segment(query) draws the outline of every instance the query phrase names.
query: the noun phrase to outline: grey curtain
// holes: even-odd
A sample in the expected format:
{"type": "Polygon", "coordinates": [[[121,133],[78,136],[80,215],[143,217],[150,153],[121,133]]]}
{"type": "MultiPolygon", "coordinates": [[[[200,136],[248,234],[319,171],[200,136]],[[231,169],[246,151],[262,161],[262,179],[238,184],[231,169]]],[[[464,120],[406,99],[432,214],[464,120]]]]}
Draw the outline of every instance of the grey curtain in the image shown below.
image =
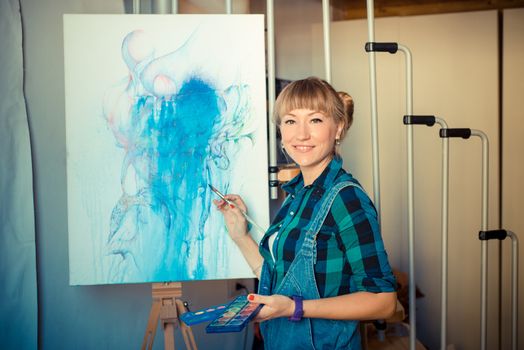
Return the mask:
{"type": "Polygon", "coordinates": [[[2,349],[37,349],[37,298],[34,213],[32,175],[32,165],[29,130],[23,90],[23,65],[22,32],[20,5],[18,0],[0,0],[0,180],[0,341],[2,349]]]}

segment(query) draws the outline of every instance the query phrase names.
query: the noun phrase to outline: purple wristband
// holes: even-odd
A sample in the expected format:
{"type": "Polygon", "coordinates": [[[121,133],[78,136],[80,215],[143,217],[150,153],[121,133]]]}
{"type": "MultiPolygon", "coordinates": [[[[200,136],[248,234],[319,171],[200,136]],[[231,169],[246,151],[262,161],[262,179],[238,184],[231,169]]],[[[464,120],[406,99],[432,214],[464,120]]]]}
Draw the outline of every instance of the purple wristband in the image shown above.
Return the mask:
{"type": "Polygon", "coordinates": [[[303,298],[300,296],[294,295],[291,297],[294,301],[295,305],[294,314],[290,317],[289,318],[290,321],[297,322],[301,320],[304,314],[303,307],[303,298]]]}

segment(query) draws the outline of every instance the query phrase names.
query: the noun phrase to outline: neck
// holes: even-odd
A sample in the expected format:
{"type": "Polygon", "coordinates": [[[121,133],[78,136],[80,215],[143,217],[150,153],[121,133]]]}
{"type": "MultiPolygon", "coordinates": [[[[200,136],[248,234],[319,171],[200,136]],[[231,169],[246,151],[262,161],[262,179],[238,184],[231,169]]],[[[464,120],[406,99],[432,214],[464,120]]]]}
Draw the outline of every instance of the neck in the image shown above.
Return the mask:
{"type": "Polygon", "coordinates": [[[325,158],[321,163],[320,163],[310,167],[302,167],[300,168],[304,181],[304,186],[306,186],[310,185],[321,175],[324,170],[328,165],[333,158],[333,156],[325,158]]]}

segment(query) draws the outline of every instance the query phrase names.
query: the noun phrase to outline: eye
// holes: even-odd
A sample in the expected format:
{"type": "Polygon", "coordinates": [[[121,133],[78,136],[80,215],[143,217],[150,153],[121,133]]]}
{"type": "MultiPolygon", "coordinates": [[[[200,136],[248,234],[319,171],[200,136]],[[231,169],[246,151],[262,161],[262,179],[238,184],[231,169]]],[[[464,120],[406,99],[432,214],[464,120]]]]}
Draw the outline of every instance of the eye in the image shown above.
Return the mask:
{"type": "Polygon", "coordinates": [[[287,125],[291,125],[295,124],[295,121],[291,119],[287,119],[286,121],[285,119],[283,123],[287,125]]]}
{"type": "Polygon", "coordinates": [[[323,121],[321,118],[315,117],[311,119],[311,123],[315,124],[320,123],[324,122],[323,121]]]}

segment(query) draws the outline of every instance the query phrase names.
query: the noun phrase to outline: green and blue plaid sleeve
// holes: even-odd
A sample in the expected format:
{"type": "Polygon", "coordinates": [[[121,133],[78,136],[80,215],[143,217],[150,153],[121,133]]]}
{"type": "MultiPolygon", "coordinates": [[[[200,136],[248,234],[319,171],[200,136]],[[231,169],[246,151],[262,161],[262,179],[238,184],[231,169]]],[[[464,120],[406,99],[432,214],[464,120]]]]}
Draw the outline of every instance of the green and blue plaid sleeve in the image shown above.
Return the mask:
{"type": "Polygon", "coordinates": [[[389,264],[387,255],[381,235],[375,207],[366,193],[359,188],[351,186],[342,190],[337,197],[332,207],[331,214],[338,228],[338,234],[339,246],[345,253],[346,258],[349,263],[349,270],[347,274],[349,278],[349,292],[366,291],[375,293],[384,292],[393,292],[396,288],[396,281],[389,264]]]}

